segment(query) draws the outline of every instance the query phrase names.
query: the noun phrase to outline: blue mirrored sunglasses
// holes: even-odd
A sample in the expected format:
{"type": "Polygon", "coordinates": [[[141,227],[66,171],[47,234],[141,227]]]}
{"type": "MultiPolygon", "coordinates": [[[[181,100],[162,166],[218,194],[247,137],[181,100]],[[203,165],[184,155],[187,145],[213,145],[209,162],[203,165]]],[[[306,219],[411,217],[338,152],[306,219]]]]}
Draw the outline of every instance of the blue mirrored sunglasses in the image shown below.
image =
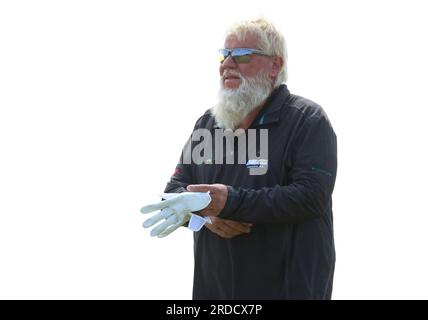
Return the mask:
{"type": "Polygon", "coordinates": [[[248,48],[239,48],[229,49],[223,48],[219,50],[220,55],[219,59],[221,63],[230,55],[236,63],[240,64],[243,63],[249,63],[251,60],[252,55],[256,54],[257,55],[269,56],[269,55],[260,50],[256,49],[248,48]]]}

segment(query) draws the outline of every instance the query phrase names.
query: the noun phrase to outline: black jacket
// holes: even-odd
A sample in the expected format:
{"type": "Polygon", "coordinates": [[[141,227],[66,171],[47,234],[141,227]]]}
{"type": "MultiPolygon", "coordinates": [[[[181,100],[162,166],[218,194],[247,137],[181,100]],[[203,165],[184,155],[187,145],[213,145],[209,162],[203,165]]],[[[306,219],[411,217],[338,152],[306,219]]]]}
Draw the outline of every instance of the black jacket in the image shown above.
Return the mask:
{"type": "MultiPolygon", "coordinates": [[[[337,162],[336,145],[336,136],[326,114],[320,106],[310,100],[291,94],[285,85],[281,85],[273,93],[249,129],[268,129],[268,163],[266,175],[250,175],[246,164],[229,164],[201,163],[182,164],[183,156],[164,192],[183,192],[188,184],[204,184],[221,183],[227,185],[229,193],[225,207],[218,217],[254,224],[250,233],[227,239],[222,238],[205,228],[194,234],[194,247],[195,261],[193,299],[331,299],[335,257],[333,230],[332,201],[331,197],[335,182],[337,162]]],[[[195,129],[206,128],[212,132],[218,128],[212,115],[208,110],[196,123],[195,129]]]]}

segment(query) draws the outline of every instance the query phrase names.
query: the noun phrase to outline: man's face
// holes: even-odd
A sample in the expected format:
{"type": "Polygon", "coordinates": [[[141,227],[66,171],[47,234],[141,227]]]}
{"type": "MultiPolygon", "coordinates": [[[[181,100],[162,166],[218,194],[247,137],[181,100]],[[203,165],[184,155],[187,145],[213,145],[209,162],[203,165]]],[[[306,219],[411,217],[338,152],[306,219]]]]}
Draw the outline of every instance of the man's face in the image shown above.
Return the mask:
{"type": "MultiPolygon", "coordinates": [[[[219,71],[221,76],[223,77],[222,82],[224,89],[237,89],[241,83],[240,78],[233,75],[237,73],[248,79],[257,76],[261,71],[268,72],[269,76],[273,82],[278,72],[276,72],[273,58],[266,56],[253,54],[250,63],[245,63],[237,64],[230,55],[221,63],[219,71]]],[[[239,48],[247,48],[258,49],[257,44],[256,37],[252,35],[247,36],[247,39],[240,41],[234,36],[232,35],[227,37],[225,41],[224,48],[230,49],[239,48]]]]}

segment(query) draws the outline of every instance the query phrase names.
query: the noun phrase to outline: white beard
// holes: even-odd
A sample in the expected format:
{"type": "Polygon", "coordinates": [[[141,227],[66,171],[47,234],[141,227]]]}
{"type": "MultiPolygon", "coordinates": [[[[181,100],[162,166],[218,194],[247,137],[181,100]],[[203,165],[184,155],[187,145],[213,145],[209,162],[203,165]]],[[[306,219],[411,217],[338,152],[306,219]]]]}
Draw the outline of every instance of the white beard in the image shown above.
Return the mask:
{"type": "Polygon", "coordinates": [[[215,118],[218,125],[223,128],[235,130],[239,125],[254,109],[262,104],[270,95],[273,89],[273,85],[267,74],[262,72],[255,77],[247,79],[235,72],[225,72],[220,82],[219,99],[218,103],[211,111],[215,118]],[[224,88],[223,81],[225,75],[239,76],[241,82],[239,87],[236,89],[228,89],[224,88]]]}

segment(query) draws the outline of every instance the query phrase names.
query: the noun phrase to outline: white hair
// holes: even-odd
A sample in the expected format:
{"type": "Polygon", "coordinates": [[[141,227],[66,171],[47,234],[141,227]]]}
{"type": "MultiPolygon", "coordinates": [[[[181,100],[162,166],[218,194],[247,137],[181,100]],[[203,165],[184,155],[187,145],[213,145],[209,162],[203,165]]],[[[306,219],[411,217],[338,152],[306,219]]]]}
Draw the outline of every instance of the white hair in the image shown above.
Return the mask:
{"type": "Polygon", "coordinates": [[[283,66],[279,73],[274,86],[276,88],[282,83],[287,81],[288,76],[287,63],[288,56],[286,42],[283,36],[274,25],[273,23],[263,18],[259,18],[255,20],[247,20],[236,23],[229,28],[226,33],[226,37],[231,36],[236,36],[239,41],[245,40],[248,35],[256,36],[259,49],[270,55],[282,58],[283,62],[283,66]]]}

